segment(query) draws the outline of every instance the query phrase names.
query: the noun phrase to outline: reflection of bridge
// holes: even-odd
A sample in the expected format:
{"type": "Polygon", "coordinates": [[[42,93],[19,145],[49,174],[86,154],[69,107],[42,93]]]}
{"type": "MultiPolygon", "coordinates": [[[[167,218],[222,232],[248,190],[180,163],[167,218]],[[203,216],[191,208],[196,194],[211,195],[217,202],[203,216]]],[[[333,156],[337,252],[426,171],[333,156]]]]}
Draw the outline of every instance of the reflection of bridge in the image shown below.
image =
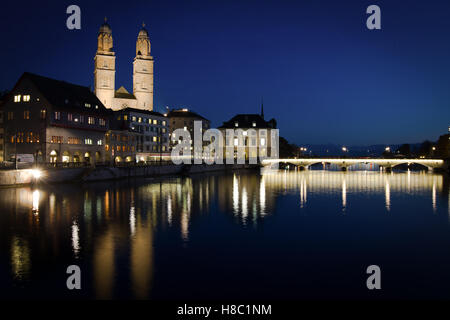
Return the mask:
{"type": "Polygon", "coordinates": [[[445,168],[445,164],[444,160],[438,159],[380,159],[372,158],[374,159],[362,158],[303,158],[299,159],[266,159],[262,161],[262,166],[272,166],[281,163],[292,164],[306,169],[312,165],[317,164],[336,164],[344,170],[353,165],[362,164],[376,164],[388,171],[397,165],[406,164],[419,164],[431,169],[445,168]]]}

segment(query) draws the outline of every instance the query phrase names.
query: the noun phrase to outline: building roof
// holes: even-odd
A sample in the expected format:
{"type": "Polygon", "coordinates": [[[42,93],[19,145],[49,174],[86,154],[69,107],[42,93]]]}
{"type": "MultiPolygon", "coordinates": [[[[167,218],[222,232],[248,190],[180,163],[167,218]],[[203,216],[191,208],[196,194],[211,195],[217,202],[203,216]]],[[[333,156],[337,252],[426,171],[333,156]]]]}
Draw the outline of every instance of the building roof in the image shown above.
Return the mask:
{"type": "Polygon", "coordinates": [[[34,74],[25,72],[19,80],[18,83],[25,78],[29,79],[50,104],[57,108],[82,112],[96,113],[100,114],[107,113],[108,111],[94,93],[87,87],[69,83],[64,81],[57,80],[34,74]],[[85,103],[90,104],[90,108],[85,107],[85,103]]]}
{"type": "Polygon", "coordinates": [[[198,114],[192,111],[190,111],[187,109],[173,109],[175,110],[170,110],[167,115],[168,118],[178,118],[176,117],[183,118],[198,118],[203,119],[209,121],[209,120],[198,114]]]}
{"type": "Polygon", "coordinates": [[[263,117],[259,114],[239,114],[236,115],[228,121],[224,122],[219,128],[251,128],[276,128],[276,122],[274,118],[266,122],[263,117]],[[238,126],[235,126],[237,122],[238,126]],[[252,124],[255,123],[255,126],[252,124]]]}
{"type": "Polygon", "coordinates": [[[115,91],[115,98],[128,99],[136,99],[136,97],[132,94],[127,91],[122,85],[118,90],[115,91]]]}
{"type": "Polygon", "coordinates": [[[164,115],[158,112],[154,111],[140,109],[128,107],[117,111],[114,112],[116,113],[129,112],[133,112],[138,113],[150,115],[162,117],[166,117],[164,115]]]}

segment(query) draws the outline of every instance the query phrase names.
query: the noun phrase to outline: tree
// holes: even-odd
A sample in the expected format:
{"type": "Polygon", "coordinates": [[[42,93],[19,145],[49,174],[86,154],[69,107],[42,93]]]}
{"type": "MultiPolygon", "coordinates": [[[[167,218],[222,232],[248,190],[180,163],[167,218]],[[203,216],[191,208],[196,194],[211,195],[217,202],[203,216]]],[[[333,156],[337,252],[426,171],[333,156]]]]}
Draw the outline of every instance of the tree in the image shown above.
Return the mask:
{"type": "Polygon", "coordinates": [[[423,142],[419,148],[418,153],[419,156],[422,157],[427,157],[431,156],[432,152],[433,143],[427,140],[423,142]]]}
{"type": "Polygon", "coordinates": [[[293,144],[289,144],[289,143],[285,138],[281,137],[279,139],[279,157],[282,158],[293,158],[296,156],[298,147],[293,144]]]}
{"type": "Polygon", "coordinates": [[[406,157],[409,157],[411,154],[411,146],[408,144],[402,144],[396,151],[396,153],[402,155],[406,157]]]}
{"type": "Polygon", "coordinates": [[[439,158],[446,159],[450,158],[450,134],[444,134],[446,135],[441,135],[438,140],[436,150],[436,154],[437,154],[439,158]]]}

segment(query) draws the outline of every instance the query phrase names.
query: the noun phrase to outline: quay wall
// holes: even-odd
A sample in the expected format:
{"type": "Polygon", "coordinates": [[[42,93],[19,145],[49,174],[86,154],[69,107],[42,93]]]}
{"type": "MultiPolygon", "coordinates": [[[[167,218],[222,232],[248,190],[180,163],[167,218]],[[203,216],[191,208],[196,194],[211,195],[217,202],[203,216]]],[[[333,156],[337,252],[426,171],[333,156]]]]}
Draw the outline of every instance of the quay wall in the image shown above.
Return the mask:
{"type": "Polygon", "coordinates": [[[141,177],[152,177],[176,175],[184,175],[204,173],[218,171],[229,171],[236,170],[258,168],[254,165],[220,165],[216,164],[210,165],[179,165],[170,164],[166,165],[135,166],[125,167],[92,167],[70,168],[52,168],[40,169],[42,176],[38,179],[35,178],[31,169],[5,170],[0,170],[0,186],[12,186],[33,184],[37,182],[50,183],[73,182],[86,182],[141,177]]]}

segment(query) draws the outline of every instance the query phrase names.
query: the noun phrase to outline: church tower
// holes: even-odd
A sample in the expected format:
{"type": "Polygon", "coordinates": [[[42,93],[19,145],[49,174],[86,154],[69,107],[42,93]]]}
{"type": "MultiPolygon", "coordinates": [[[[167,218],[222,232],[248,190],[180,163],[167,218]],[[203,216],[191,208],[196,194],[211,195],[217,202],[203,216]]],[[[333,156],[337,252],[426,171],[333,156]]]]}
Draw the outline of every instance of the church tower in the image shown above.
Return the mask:
{"type": "Polygon", "coordinates": [[[112,29],[106,21],[101,26],[98,35],[98,46],[95,58],[94,83],[94,92],[98,98],[107,108],[111,108],[113,105],[113,101],[115,93],[115,54],[113,51],[113,46],[112,29]]]}
{"type": "Polygon", "coordinates": [[[151,46],[149,36],[144,23],[138,35],[136,46],[136,56],[133,63],[133,93],[137,100],[137,108],[152,111],[153,109],[153,82],[154,76],[153,71],[154,61],[151,55],[151,46]]]}

